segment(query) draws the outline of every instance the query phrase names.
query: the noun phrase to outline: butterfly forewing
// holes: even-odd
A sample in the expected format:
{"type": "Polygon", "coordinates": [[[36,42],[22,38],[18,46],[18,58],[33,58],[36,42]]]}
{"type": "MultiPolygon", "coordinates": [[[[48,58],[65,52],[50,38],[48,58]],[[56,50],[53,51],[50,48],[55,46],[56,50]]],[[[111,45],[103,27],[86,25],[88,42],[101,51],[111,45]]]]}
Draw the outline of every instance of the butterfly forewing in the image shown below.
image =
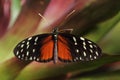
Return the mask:
{"type": "MultiPolygon", "coordinates": [[[[58,55],[59,59],[62,61],[74,61],[72,62],[81,61],[87,61],[94,60],[100,57],[101,55],[101,50],[98,46],[98,45],[91,41],[85,38],[81,37],[76,37],[75,35],[64,33],[60,33],[58,38],[58,42],[59,40],[65,45],[68,46],[63,49],[67,48],[66,49],[66,53],[65,51],[60,53],[60,51],[58,51],[58,55]],[[64,40],[64,42],[60,40],[60,37],[62,37],[64,40]],[[68,56],[67,57],[67,58],[64,57],[68,56]]],[[[59,50],[59,45],[58,46],[58,50],[59,50]]],[[[59,44],[59,42],[57,43],[59,44]]]]}
{"type": "Polygon", "coordinates": [[[34,61],[32,60],[36,61],[41,62],[46,62],[52,60],[53,56],[52,57],[53,53],[53,49],[52,51],[53,47],[53,44],[51,34],[40,34],[42,35],[38,35],[30,37],[22,41],[15,47],[14,52],[15,56],[20,59],[23,60],[27,60],[34,61]],[[50,44],[48,45],[45,44],[50,44]]]}

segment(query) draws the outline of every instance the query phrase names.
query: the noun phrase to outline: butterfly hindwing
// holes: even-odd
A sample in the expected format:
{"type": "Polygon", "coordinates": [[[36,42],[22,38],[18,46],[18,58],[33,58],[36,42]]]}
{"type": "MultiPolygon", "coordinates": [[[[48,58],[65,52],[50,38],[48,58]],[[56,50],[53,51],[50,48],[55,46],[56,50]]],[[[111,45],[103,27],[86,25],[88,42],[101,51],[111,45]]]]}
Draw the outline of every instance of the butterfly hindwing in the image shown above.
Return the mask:
{"type": "MultiPolygon", "coordinates": [[[[101,55],[101,49],[97,46],[98,45],[93,42],[85,38],[81,37],[76,37],[75,35],[64,33],[60,33],[58,37],[58,41],[60,41],[63,45],[64,43],[64,50],[66,47],[66,53],[65,51],[60,53],[60,52],[59,50],[58,52],[58,56],[61,61],[69,61],[67,62],[71,61],[69,62],[73,61],[75,62],[78,61],[87,61],[94,60],[100,57],[101,55]],[[63,40],[60,39],[61,36],[63,40]]],[[[58,45],[58,51],[59,49],[59,47],[60,45],[58,45]]],[[[59,44],[59,42],[57,43],[59,44]]]]}
{"type": "Polygon", "coordinates": [[[66,40],[66,38],[61,35],[58,35],[58,57],[60,61],[67,62],[71,62],[72,60],[71,52],[73,51],[71,51],[72,47],[71,45],[70,47],[71,43],[66,40]]]}
{"type": "Polygon", "coordinates": [[[30,37],[22,41],[15,47],[14,52],[15,56],[22,60],[36,61],[41,62],[47,62],[53,59],[53,44],[52,40],[53,42],[51,35],[52,34],[40,34],[42,35],[38,35],[30,37]]]}
{"type": "Polygon", "coordinates": [[[97,44],[87,39],[82,37],[78,37],[77,39],[78,45],[79,48],[80,46],[79,50],[81,51],[82,56],[81,58],[80,56],[81,60],[86,61],[94,60],[100,57],[101,57],[101,50],[97,44]]]}

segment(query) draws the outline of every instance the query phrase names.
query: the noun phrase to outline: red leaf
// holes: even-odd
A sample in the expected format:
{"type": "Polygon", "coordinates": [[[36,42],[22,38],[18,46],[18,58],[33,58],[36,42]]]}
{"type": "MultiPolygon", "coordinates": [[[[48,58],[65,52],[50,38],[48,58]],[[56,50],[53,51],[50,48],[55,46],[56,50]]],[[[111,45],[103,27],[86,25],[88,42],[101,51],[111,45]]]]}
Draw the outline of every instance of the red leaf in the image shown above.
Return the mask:
{"type": "Polygon", "coordinates": [[[7,30],[9,24],[10,16],[10,7],[11,3],[10,5],[10,0],[0,0],[0,38],[4,35],[7,30]]]}

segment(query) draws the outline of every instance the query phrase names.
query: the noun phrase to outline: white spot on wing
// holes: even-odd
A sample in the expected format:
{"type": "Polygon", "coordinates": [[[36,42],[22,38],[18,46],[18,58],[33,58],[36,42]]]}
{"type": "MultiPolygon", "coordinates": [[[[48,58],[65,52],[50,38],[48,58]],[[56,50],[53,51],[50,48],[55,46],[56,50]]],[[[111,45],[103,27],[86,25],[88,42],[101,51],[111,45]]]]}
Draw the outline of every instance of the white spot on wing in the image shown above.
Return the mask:
{"type": "Polygon", "coordinates": [[[35,51],[35,49],[33,49],[33,54],[35,51]]]}
{"type": "Polygon", "coordinates": [[[23,49],[21,49],[21,52],[23,52],[23,49]]]}
{"type": "Polygon", "coordinates": [[[94,46],[90,45],[89,44],[90,48],[94,48],[92,47],[94,46]]]}
{"type": "Polygon", "coordinates": [[[25,41],[22,41],[22,43],[25,43],[25,41]]]}
{"type": "Polygon", "coordinates": [[[76,61],[76,59],[73,60],[76,61]]]}
{"type": "Polygon", "coordinates": [[[37,36],[35,39],[35,43],[38,39],[38,38],[37,36]]]}
{"type": "Polygon", "coordinates": [[[94,56],[94,60],[95,59],[98,57],[94,56]]]}
{"type": "Polygon", "coordinates": [[[19,58],[21,58],[20,54],[18,57],[19,58]]]}
{"type": "Polygon", "coordinates": [[[96,47],[98,46],[94,45],[95,48],[98,48],[96,47]]]}
{"type": "Polygon", "coordinates": [[[75,43],[75,45],[77,45],[76,38],[74,36],[73,39],[75,43]]]}
{"type": "Polygon", "coordinates": [[[21,45],[19,44],[17,47],[19,47],[21,45]]]}
{"type": "Polygon", "coordinates": [[[92,55],[90,55],[90,59],[93,60],[92,55]]]}
{"type": "Polygon", "coordinates": [[[30,40],[33,38],[31,37],[29,38],[27,39],[30,40]]]}
{"type": "Polygon", "coordinates": [[[82,60],[81,56],[80,59],[81,60],[82,60]]]}
{"type": "Polygon", "coordinates": [[[24,54],[22,54],[22,57],[24,57],[24,54]]]}
{"type": "Polygon", "coordinates": [[[32,60],[32,57],[30,57],[29,60],[32,60]]]}
{"type": "Polygon", "coordinates": [[[90,49],[90,52],[93,53],[93,51],[94,50],[90,49]]]}
{"type": "Polygon", "coordinates": [[[86,56],[86,52],[84,50],[83,55],[86,56]]]}
{"type": "Polygon", "coordinates": [[[83,47],[86,51],[86,46],[84,46],[83,47]]]}
{"type": "Polygon", "coordinates": [[[34,55],[33,59],[35,60],[36,58],[34,55]]]}
{"type": "Polygon", "coordinates": [[[36,41],[34,44],[35,45],[37,45],[36,41]]]}
{"type": "Polygon", "coordinates": [[[76,57],[76,60],[78,60],[78,57],[76,57]]]}
{"type": "Polygon", "coordinates": [[[88,43],[93,43],[90,41],[88,41],[88,43]]]}
{"type": "Polygon", "coordinates": [[[27,51],[26,55],[29,56],[29,52],[27,51]]]}
{"type": "Polygon", "coordinates": [[[90,60],[92,57],[92,55],[90,55],[90,60]]]}
{"type": "Polygon", "coordinates": [[[29,47],[29,45],[27,45],[27,50],[29,47]]]}
{"type": "Polygon", "coordinates": [[[37,58],[37,62],[38,61],[41,59],[37,58]]]}
{"type": "Polygon", "coordinates": [[[85,39],[83,37],[79,37],[81,38],[79,39],[84,41],[85,39]]]}
{"type": "Polygon", "coordinates": [[[27,42],[27,45],[29,45],[29,42],[27,42]]]}
{"type": "Polygon", "coordinates": [[[76,41],[75,44],[76,45],[77,45],[76,41]]]}
{"type": "Polygon", "coordinates": [[[95,54],[98,56],[99,56],[98,52],[96,50],[95,54]]]}
{"type": "Polygon", "coordinates": [[[17,56],[19,53],[19,51],[17,51],[16,54],[17,56]]]}
{"type": "Polygon", "coordinates": [[[79,53],[79,49],[76,49],[76,52],[79,53]]]}
{"type": "Polygon", "coordinates": [[[73,39],[76,43],[76,38],[74,37],[73,38],[73,39]]]}
{"type": "Polygon", "coordinates": [[[23,45],[22,43],[21,48],[23,48],[24,44],[23,45]]]}
{"type": "Polygon", "coordinates": [[[86,45],[85,41],[84,43],[83,41],[83,45],[86,45]]]}

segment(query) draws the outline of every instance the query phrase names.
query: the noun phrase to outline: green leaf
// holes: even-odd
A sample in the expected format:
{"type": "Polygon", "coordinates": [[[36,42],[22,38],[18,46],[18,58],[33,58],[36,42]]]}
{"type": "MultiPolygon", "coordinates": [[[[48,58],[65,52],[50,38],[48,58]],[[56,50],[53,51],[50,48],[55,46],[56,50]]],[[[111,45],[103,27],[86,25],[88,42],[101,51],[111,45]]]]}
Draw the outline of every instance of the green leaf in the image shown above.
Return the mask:
{"type": "Polygon", "coordinates": [[[5,63],[1,63],[0,68],[0,79],[3,80],[14,80],[15,78],[19,73],[28,63],[29,62],[24,62],[19,60],[15,58],[13,58],[9,60],[4,62],[5,63]]]}
{"type": "Polygon", "coordinates": [[[86,35],[86,37],[91,39],[96,42],[99,41],[107,35],[115,26],[120,20],[120,11],[117,15],[112,18],[108,20],[103,22],[96,25],[97,28],[86,35]]]}
{"type": "MultiPolygon", "coordinates": [[[[94,30],[95,27],[94,26],[99,23],[112,18],[113,17],[118,13],[120,9],[119,4],[120,6],[120,1],[118,0],[116,2],[112,0],[95,0],[92,2],[88,4],[90,5],[86,6],[85,7],[83,10],[79,11],[72,15],[73,16],[69,18],[68,23],[67,21],[64,25],[63,23],[63,27],[60,28],[73,28],[74,30],[74,34],[78,35],[82,35],[86,33],[88,33],[89,30],[94,30]]],[[[104,27],[103,27],[101,28],[100,27],[100,31],[98,27],[98,29],[95,29],[99,31],[102,33],[101,30],[102,28],[103,30],[104,33],[104,27]]],[[[97,39],[93,40],[96,41],[96,40],[97,39]]],[[[109,28],[108,26],[107,28],[109,28]]]]}
{"type": "Polygon", "coordinates": [[[39,66],[34,64],[33,66],[33,63],[30,67],[30,65],[23,70],[22,71],[16,79],[17,80],[24,80],[22,79],[29,80],[44,79],[57,76],[61,75],[66,74],[69,72],[71,72],[80,71],[81,73],[86,71],[90,71],[98,68],[106,64],[112,63],[118,61],[120,61],[120,54],[119,56],[115,56],[115,55],[113,56],[104,56],[101,58],[95,61],[88,62],[84,62],[69,64],[54,64],[51,66],[49,66],[45,64],[40,64],[39,66]]]}
{"type": "Polygon", "coordinates": [[[102,47],[104,52],[112,54],[120,54],[120,42],[119,44],[120,39],[119,35],[120,31],[120,20],[111,31],[107,34],[106,35],[100,42],[101,46],[102,47]]]}
{"type": "Polygon", "coordinates": [[[10,26],[11,28],[17,18],[20,12],[22,6],[21,5],[21,0],[12,0],[11,3],[11,15],[10,26]]]}
{"type": "Polygon", "coordinates": [[[120,70],[116,70],[118,71],[110,71],[106,72],[102,71],[104,72],[100,73],[99,72],[94,74],[94,72],[91,76],[91,74],[87,75],[84,76],[84,75],[78,78],[74,78],[70,80],[97,80],[95,79],[100,80],[120,80],[120,70]]]}

